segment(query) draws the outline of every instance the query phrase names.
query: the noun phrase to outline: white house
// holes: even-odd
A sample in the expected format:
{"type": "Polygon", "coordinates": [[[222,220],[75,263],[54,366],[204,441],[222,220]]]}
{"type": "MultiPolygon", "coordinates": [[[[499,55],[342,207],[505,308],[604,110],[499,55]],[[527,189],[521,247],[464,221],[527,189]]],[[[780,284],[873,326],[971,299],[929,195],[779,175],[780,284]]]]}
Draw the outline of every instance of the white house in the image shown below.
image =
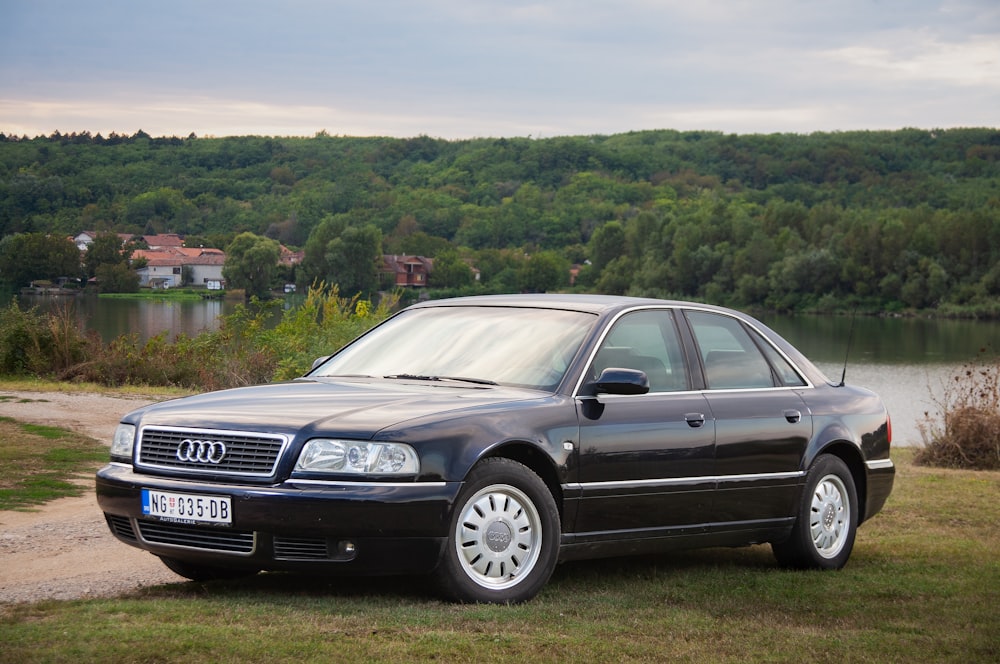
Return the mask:
{"type": "Polygon", "coordinates": [[[144,258],[147,266],[137,269],[140,280],[140,286],[155,288],[171,288],[183,286],[203,287],[213,290],[220,290],[224,285],[222,270],[225,260],[225,253],[219,249],[209,248],[166,247],[156,250],[138,250],[133,253],[133,259],[144,258]]]}

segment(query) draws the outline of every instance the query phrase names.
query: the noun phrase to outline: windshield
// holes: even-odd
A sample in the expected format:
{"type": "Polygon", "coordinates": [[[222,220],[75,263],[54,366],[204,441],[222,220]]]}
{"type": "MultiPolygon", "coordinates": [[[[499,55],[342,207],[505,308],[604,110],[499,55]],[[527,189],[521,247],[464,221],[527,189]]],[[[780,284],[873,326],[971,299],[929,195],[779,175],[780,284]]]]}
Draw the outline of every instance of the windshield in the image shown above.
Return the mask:
{"type": "Polygon", "coordinates": [[[559,384],[596,316],[579,312],[526,308],[470,307],[434,307],[406,311],[373,330],[345,348],[313,372],[310,376],[366,376],[403,379],[443,380],[467,380],[475,383],[511,385],[552,390],[559,384]]]}

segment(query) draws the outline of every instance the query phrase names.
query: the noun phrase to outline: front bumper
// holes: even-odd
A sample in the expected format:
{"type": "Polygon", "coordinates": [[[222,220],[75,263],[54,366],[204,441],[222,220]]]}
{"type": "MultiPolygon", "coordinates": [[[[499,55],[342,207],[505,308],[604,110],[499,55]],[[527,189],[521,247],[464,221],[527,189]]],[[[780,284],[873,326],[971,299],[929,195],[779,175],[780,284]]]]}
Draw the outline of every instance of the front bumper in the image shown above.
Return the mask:
{"type": "Polygon", "coordinates": [[[447,534],[450,511],[461,484],[448,482],[420,483],[300,482],[292,480],[276,485],[221,484],[137,474],[129,465],[111,464],[97,472],[95,495],[113,534],[123,542],[161,556],[203,564],[259,570],[290,570],[336,573],[404,574],[429,572],[437,565],[447,534]],[[143,515],[141,492],[146,489],[210,496],[228,496],[232,505],[232,526],[203,525],[161,521],[143,515]]]}

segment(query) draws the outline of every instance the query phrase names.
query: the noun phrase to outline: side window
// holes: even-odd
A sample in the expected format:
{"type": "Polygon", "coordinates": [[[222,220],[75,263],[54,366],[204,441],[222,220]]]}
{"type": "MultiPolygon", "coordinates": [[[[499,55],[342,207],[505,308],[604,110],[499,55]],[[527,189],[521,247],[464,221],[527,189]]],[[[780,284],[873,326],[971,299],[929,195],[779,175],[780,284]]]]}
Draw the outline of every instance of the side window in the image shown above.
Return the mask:
{"type": "Polygon", "coordinates": [[[769,364],[757,346],[737,319],[723,315],[705,312],[691,311],[686,313],[697,342],[709,389],[730,389],[775,387],[775,383],[769,364]]]}
{"type": "Polygon", "coordinates": [[[666,310],[644,310],[626,314],[616,322],[597,351],[591,370],[591,377],[596,379],[604,369],[613,367],[641,370],[647,374],[651,393],[689,390],[686,371],[672,311],[666,310]]]}

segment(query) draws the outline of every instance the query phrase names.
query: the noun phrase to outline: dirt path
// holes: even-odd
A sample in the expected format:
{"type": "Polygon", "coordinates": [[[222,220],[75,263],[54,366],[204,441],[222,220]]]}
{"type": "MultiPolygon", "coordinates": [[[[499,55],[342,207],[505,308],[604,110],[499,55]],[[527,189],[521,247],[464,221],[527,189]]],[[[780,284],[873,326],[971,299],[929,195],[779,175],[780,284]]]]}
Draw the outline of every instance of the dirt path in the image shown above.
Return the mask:
{"type": "MultiPolygon", "coordinates": [[[[34,602],[46,599],[68,599],[117,595],[143,586],[184,581],[168,570],[154,556],[123,544],[112,536],[97,505],[92,482],[88,482],[89,489],[82,497],[56,500],[32,512],[0,511],[0,604],[34,602]]],[[[31,423],[62,427],[88,435],[108,444],[123,413],[153,401],[142,397],[127,398],[83,393],[13,392],[0,390],[0,415],[31,423]]]]}

